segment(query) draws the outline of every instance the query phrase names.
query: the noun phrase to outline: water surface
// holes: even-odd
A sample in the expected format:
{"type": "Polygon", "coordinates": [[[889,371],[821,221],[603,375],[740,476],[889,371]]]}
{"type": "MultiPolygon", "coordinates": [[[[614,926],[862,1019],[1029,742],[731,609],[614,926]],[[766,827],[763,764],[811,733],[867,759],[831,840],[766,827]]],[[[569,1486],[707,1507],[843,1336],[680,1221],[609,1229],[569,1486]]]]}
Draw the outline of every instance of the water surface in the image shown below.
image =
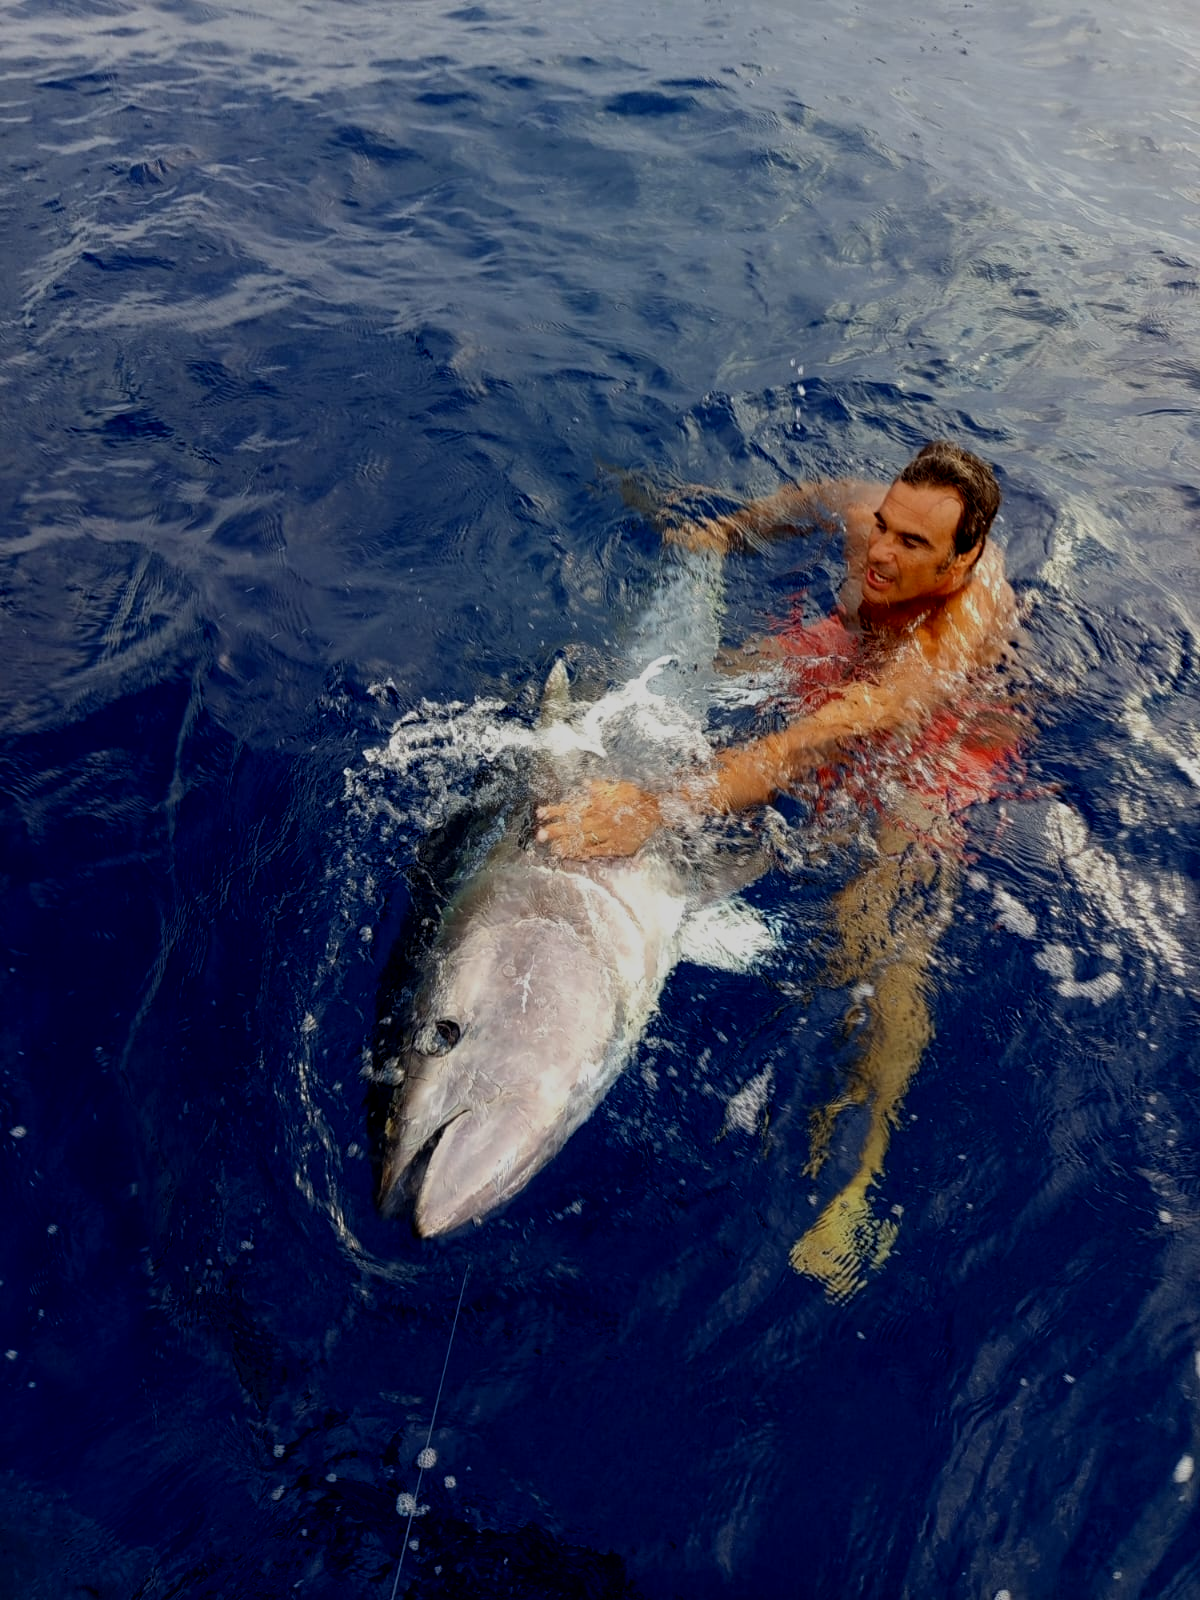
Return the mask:
{"type": "MultiPolygon", "coordinates": [[[[1184,5],[983,8],[668,4],[660,7],[40,4],[7,4],[0,53],[3,454],[0,591],[6,1020],[0,1084],[5,1592],[126,1596],[391,1593],[459,1293],[466,1288],[399,1586],[424,1595],[1185,1597],[1200,1585],[1194,1498],[1200,1396],[1195,1071],[1200,128],[1194,111],[1200,28],[1184,5]],[[901,1220],[896,1251],[859,1296],[839,1307],[789,1270],[786,1251],[812,1215],[806,1115],[836,1079],[845,996],[823,980],[828,901],[850,866],[838,853],[755,886],[790,938],[752,978],[681,967],[637,1059],[595,1117],[517,1203],[470,1235],[432,1246],[374,1215],[362,1069],[389,949],[423,890],[417,847],[484,775],[488,726],[531,711],[555,655],[601,682],[655,580],[656,534],[619,496],[610,468],[753,494],[794,475],[894,473],[916,444],[949,433],[997,463],[1007,496],[998,534],[1025,611],[1022,654],[1039,725],[1024,793],[973,812],[958,911],[939,952],[934,1038],[907,1101],[878,1200],[901,1220]],[[448,741],[397,767],[368,759],[413,712],[448,741]]],[[[835,581],[834,552],[818,541],[729,567],[726,632],[734,640],[835,581]]]]}

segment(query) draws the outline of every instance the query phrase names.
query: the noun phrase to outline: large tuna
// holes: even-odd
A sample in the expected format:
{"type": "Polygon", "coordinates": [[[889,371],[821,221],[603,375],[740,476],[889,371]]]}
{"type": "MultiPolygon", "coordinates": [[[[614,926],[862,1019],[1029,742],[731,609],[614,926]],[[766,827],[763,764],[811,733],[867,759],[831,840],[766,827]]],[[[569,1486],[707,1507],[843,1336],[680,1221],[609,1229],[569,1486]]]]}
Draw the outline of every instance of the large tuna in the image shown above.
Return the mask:
{"type": "MultiPolygon", "coordinates": [[[[632,1055],[671,970],[683,956],[743,968],[770,942],[765,926],[732,893],[760,870],[759,857],[693,829],[680,836],[662,832],[631,859],[587,863],[555,860],[530,840],[527,826],[512,825],[447,908],[390,1070],[398,1083],[387,1118],[379,1192],[381,1209],[393,1214],[412,1190],[417,1231],[432,1236],[481,1218],[518,1192],[588,1117],[632,1055]]],[[[642,662],[655,646],[672,646],[621,688],[584,707],[572,706],[561,662],[550,676],[530,770],[530,801],[548,800],[595,773],[651,779],[709,754],[702,722],[717,640],[716,563],[690,555],[681,560],[634,637],[642,662]]]]}

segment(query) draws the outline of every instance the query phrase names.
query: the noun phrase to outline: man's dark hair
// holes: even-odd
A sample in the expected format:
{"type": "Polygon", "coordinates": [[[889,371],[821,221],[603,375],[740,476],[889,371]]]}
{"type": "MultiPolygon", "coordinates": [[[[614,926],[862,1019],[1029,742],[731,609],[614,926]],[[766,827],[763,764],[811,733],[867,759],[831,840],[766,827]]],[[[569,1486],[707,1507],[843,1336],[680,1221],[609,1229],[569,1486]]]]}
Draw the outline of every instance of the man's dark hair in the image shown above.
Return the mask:
{"type": "Polygon", "coordinates": [[[926,444],[900,473],[897,481],[913,486],[947,487],[956,490],[964,506],[955,532],[954,547],[957,556],[983,544],[1000,505],[1001,493],[995,476],[990,466],[971,452],[948,440],[935,440],[926,444]]]}

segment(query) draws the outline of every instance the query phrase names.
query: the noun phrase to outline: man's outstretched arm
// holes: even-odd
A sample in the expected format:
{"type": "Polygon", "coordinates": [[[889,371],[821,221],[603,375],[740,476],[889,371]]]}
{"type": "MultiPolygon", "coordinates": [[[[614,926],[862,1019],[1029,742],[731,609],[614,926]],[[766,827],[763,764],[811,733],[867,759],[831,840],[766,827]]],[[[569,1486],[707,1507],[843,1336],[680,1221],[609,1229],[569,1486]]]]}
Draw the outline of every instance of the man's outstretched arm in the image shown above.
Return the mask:
{"type": "Polygon", "coordinates": [[[886,486],[861,480],[832,479],[786,485],[771,495],[750,501],[739,510],[711,518],[663,524],[663,540],[689,549],[727,553],[733,550],[752,549],[771,540],[792,536],[807,529],[839,525],[853,538],[869,530],[874,512],[882,499],[886,486]]]}
{"type": "Polygon", "coordinates": [[[848,742],[884,731],[915,730],[961,686],[970,655],[956,629],[933,632],[918,628],[879,680],[846,684],[814,712],[760,738],[718,752],[706,769],[682,777],[672,789],[659,795],[626,781],[595,781],[561,803],[538,808],[539,838],[556,856],[575,858],[619,857],[635,853],[655,832],[687,816],[727,814],[765,804],[806,772],[820,766],[848,742]]]}

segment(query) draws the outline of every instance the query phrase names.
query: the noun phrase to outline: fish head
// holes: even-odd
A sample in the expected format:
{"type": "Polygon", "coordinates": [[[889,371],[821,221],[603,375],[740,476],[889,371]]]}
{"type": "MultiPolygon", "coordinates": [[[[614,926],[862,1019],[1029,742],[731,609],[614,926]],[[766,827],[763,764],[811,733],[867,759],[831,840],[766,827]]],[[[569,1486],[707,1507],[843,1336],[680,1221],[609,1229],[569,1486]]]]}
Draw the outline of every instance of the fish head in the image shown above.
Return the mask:
{"type": "Polygon", "coordinates": [[[379,1199],[385,1215],[399,1212],[409,1193],[415,1193],[414,1223],[421,1236],[441,1235],[488,1213],[518,1191],[558,1150],[595,1104],[619,1026],[621,998],[602,944],[549,908],[521,903],[516,916],[471,918],[437,949],[413,1007],[411,1031],[387,1125],[379,1199]]]}

